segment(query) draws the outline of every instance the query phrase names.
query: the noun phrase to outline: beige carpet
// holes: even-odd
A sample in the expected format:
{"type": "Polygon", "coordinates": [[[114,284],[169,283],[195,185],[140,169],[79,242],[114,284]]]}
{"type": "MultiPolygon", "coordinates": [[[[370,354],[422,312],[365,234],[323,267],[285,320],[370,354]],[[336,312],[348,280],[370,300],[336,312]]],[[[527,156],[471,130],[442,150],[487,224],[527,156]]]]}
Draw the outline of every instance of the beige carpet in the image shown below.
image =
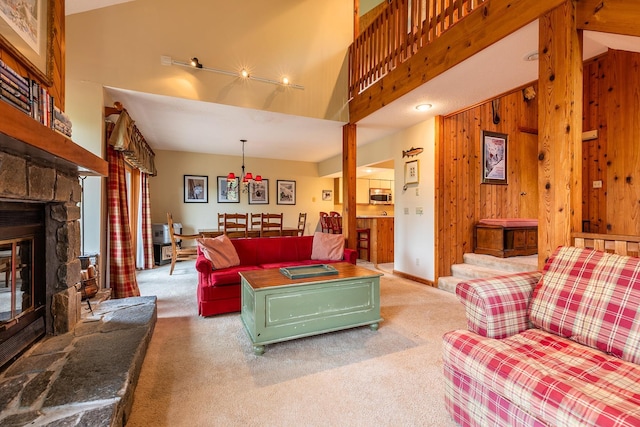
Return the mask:
{"type": "Polygon", "coordinates": [[[452,294],[387,274],[381,279],[382,324],[377,332],[364,327],[269,345],[262,357],[254,355],[238,313],[202,318],[197,315],[196,298],[197,278],[192,260],[176,264],[173,276],[168,275],[168,265],[138,274],[142,295],[158,295],[158,320],[135,392],[133,409],[127,426],[455,426],[444,409],[441,351],[441,336],[445,331],[465,327],[464,309],[452,294]]]}

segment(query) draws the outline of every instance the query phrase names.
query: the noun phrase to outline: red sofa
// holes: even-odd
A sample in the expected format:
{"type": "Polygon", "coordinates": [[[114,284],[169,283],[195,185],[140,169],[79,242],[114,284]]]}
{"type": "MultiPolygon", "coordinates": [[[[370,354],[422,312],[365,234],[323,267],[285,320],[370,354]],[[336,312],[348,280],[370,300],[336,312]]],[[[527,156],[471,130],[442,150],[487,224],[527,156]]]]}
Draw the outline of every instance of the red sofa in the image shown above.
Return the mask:
{"type": "MultiPolygon", "coordinates": [[[[198,287],[197,291],[198,305],[198,311],[201,316],[209,316],[231,312],[237,312],[241,310],[240,279],[239,272],[263,268],[278,268],[284,266],[331,263],[340,261],[322,260],[311,260],[313,236],[296,236],[294,237],[276,237],[231,239],[240,260],[239,266],[214,270],[210,261],[204,257],[199,248],[196,263],[196,269],[198,273],[198,287]]],[[[355,250],[345,248],[343,260],[356,265],[357,254],[355,250]]]]}

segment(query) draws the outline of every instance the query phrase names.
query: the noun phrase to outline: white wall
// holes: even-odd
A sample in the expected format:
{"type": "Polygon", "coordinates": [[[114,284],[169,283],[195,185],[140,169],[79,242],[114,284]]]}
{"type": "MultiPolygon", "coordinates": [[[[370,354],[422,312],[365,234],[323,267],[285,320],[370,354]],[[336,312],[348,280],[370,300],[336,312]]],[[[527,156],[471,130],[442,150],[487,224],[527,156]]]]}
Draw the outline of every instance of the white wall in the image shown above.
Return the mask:
{"type": "MultiPolygon", "coordinates": [[[[103,90],[101,85],[95,83],[66,80],[66,112],[73,120],[72,139],[76,143],[101,158],[105,158],[103,139],[104,130],[103,117],[103,90]]],[[[102,191],[105,179],[100,177],[87,177],[84,182],[84,193],[83,197],[84,213],[84,253],[104,253],[101,249],[105,238],[106,223],[103,219],[103,200],[102,191]]]]}
{"type": "Polygon", "coordinates": [[[390,145],[394,147],[395,179],[394,193],[395,197],[394,262],[394,270],[431,281],[435,280],[435,123],[435,119],[430,119],[426,121],[385,138],[390,145]],[[404,183],[404,168],[406,161],[419,159],[419,184],[412,184],[403,189],[404,183]],[[424,148],[423,153],[411,158],[402,158],[402,150],[407,150],[412,147],[419,147],[424,148]],[[417,213],[417,209],[422,209],[422,214],[417,213]]]}
{"type": "Polygon", "coordinates": [[[254,213],[267,212],[284,214],[284,226],[296,228],[299,212],[307,212],[307,224],[305,234],[311,234],[315,231],[320,211],[330,212],[334,206],[334,201],[322,201],[322,190],[333,189],[333,179],[319,177],[317,164],[307,162],[285,161],[269,159],[245,158],[246,171],[261,175],[265,179],[269,179],[269,204],[248,204],[248,194],[240,194],[240,203],[217,203],[217,176],[225,176],[232,170],[238,177],[241,173],[242,157],[157,150],[155,159],[158,175],[150,179],[151,214],[153,223],[166,223],[166,213],[171,211],[174,221],[182,224],[184,233],[194,233],[201,229],[217,229],[217,213],[245,212],[254,213]],[[201,175],[208,176],[208,203],[184,203],[184,175],[201,175]],[[296,205],[278,205],[276,195],[276,180],[296,180],[296,205]]]}

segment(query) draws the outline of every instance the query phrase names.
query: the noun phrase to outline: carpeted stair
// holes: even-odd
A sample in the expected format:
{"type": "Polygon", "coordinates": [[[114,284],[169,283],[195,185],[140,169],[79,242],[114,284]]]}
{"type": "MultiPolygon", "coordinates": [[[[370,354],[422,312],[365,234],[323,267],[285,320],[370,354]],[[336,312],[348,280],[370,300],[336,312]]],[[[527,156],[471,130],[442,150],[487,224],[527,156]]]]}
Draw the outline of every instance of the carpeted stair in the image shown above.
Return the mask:
{"type": "Polygon", "coordinates": [[[452,265],[451,270],[451,276],[443,276],[438,279],[438,288],[450,292],[455,293],[456,285],[460,282],[480,278],[492,277],[517,272],[533,271],[538,269],[538,255],[501,258],[488,255],[470,253],[463,254],[464,263],[452,265]]]}

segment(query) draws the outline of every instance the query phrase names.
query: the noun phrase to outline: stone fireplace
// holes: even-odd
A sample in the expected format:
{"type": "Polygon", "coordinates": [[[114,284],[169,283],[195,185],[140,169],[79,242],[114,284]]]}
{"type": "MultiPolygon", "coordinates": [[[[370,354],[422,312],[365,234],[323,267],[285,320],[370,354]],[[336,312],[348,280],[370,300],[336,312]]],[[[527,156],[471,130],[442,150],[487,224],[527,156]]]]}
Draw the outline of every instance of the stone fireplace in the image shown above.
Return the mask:
{"type": "MultiPolygon", "coordinates": [[[[60,334],[72,330],[80,318],[81,310],[81,295],[77,285],[81,280],[80,245],[80,212],[81,188],[78,177],[78,171],[61,162],[51,162],[8,148],[4,143],[9,139],[0,135],[0,215],[0,244],[5,251],[10,253],[12,242],[22,242],[22,252],[33,252],[33,268],[27,278],[19,276],[14,266],[13,274],[20,277],[14,280],[33,280],[33,296],[24,293],[14,298],[31,298],[30,305],[14,303],[14,318],[0,323],[0,367],[45,334],[60,334]],[[20,236],[21,229],[27,230],[20,236]],[[27,216],[34,220],[26,221],[27,216]],[[16,305],[20,309],[15,313],[16,305]]],[[[28,261],[21,269],[19,274],[24,275],[25,265],[30,266],[28,261]]]]}

